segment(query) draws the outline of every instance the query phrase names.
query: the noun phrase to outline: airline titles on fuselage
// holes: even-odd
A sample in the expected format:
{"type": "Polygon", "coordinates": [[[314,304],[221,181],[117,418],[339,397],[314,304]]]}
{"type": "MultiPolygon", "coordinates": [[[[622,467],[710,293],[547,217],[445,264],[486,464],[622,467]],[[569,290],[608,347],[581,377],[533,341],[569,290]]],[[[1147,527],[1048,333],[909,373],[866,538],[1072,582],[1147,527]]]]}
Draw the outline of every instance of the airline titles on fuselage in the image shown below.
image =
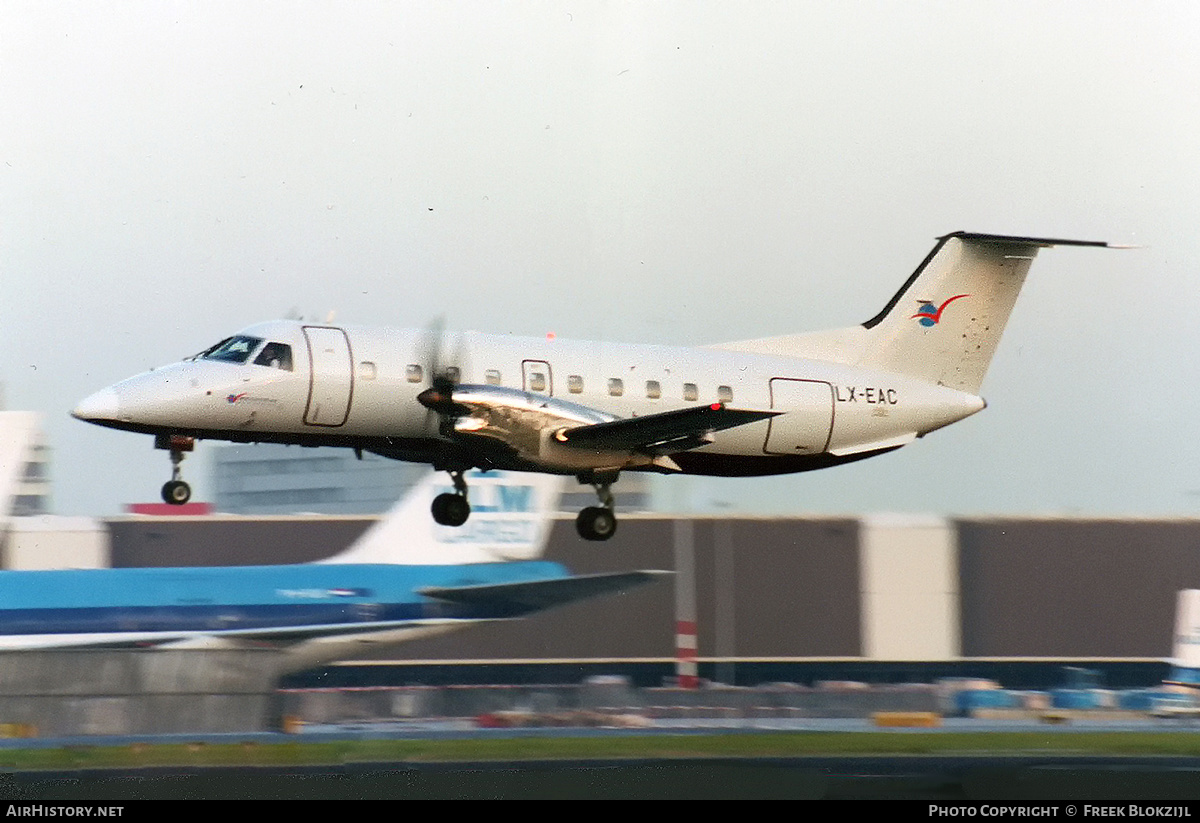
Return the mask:
{"type": "Polygon", "coordinates": [[[372,592],[368,589],[356,588],[337,588],[333,589],[317,588],[307,588],[303,589],[276,589],[276,595],[281,597],[299,599],[323,599],[331,597],[362,597],[371,596],[372,592]]]}
{"type": "Polygon", "coordinates": [[[540,525],[532,519],[504,520],[481,518],[473,518],[461,527],[440,527],[440,541],[449,544],[520,544],[527,543],[536,536],[540,525]]]}

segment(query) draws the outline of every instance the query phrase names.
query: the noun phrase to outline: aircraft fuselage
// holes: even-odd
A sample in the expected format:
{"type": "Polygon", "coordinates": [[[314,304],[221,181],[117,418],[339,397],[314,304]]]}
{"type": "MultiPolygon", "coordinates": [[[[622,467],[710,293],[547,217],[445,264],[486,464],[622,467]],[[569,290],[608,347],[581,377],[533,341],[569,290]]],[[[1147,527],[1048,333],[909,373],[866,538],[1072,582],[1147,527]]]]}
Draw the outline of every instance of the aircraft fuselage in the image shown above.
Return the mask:
{"type": "MultiPolygon", "coordinates": [[[[454,369],[456,383],[482,395],[495,386],[535,407],[555,402],[585,425],[596,412],[616,418],[635,418],[712,403],[778,412],[777,416],[713,433],[709,443],[673,455],[678,467],[666,468],[628,456],[605,458],[616,469],[645,469],[721,475],[758,475],[800,471],[889,450],[981,410],[985,404],[979,396],[893,374],[815,360],[712,349],[604,343],[466,333],[447,336],[446,348],[454,350],[441,367],[454,369]]],[[[431,381],[431,343],[427,331],[333,326],[275,320],[246,328],[234,337],[248,340],[244,362],[198,357],[158,368],[117,383],[83,401],[74,413],[89,422],[145,433],[248,442],[275,442],[356,447],[403,459],[434,463],[472,458],[418,398],[431,381]],[[254,362],[271,343],[290,352],[285,365],[254,362]]],[[[484,467],[576,474],[594,466],[554,456],[552,443],[539,443],[527,432],[529,443],[507,442],[504,448],[476,450],[484,467]]]]}

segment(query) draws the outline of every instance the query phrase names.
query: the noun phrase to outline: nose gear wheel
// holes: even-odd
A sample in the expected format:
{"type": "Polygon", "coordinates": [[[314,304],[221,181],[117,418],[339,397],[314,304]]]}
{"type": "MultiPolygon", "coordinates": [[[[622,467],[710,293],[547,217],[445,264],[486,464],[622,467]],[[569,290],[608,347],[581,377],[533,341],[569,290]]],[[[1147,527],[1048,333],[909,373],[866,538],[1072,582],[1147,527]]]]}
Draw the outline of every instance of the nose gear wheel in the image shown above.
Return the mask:
{"type": "Polygon", "coordinates": [[[182,505],[188,502],[191,496],[191,489],[189,484],[182,479],[181,464],[187,453],[194,449],[195,438],[179,435],[158,435],[155,440],[155,448],[169,450],[172,467],[172,479],[162,486],[161,495],[164,502],[171,505],[182,505]]]}

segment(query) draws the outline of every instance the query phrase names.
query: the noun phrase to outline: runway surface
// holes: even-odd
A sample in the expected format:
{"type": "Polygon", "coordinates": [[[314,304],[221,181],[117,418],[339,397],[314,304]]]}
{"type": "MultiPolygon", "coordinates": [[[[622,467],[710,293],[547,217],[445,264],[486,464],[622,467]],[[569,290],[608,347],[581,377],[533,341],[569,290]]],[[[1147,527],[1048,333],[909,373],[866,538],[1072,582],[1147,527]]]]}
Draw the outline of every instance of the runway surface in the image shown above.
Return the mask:
{"type": "Polygon", "coordinates": [[[1200,761],[1194,758],[981,756],[967,758],[938,756],[885,756],[674,760],[670,759],[565,761],[421,763],[365,763],[318,767],[215,767],[203,769],[156,768],[22,773],[0,776],[0,798],[13,802],[50,801],[313,799],[851,799],[879,798],[954,801],[989,801],[1104,800],[1121,802],[1159,800],[1191,801],[1200,796],[1200,761]]]}

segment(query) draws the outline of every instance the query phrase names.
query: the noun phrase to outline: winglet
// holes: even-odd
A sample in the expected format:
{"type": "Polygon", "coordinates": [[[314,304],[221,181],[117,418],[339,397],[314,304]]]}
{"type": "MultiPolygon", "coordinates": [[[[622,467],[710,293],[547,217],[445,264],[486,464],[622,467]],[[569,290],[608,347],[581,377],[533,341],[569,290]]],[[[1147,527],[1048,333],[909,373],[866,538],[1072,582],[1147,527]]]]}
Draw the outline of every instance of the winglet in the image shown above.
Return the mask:
{"type": "Polygon", "coordinates": [[[454,490],[445,473],[429,471],[413,489],[345,551],[319,562],[333,564],[361,564],[444,565],[537,559],[544,551],[563,486],[563,478],[545,474],[499,471],[466,473],[472,513],[465,525],[458,527],[437,525],[430,516],[430,506],[435,495],[454,490]]]}

